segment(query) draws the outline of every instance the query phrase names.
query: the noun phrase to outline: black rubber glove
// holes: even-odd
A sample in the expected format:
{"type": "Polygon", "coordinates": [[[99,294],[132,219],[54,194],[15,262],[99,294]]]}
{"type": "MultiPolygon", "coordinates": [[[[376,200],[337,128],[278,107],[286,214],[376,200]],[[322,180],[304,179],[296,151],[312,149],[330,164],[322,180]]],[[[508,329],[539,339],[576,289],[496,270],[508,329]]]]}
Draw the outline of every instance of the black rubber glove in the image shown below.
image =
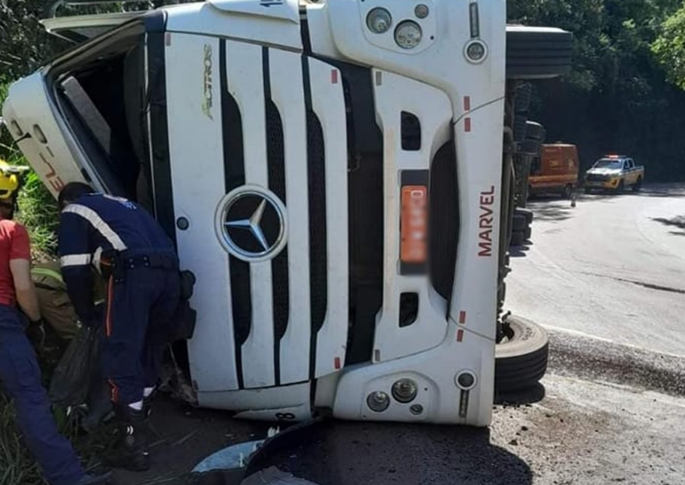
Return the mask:
{"type": "Polygon", "coordinates": [[[45,323],[43,319],[40,319],[36,321],[31,321],[27,329],[26,334],[29,339],[36,347],[41,348],[44,346],[46,338],[45,323]]]}

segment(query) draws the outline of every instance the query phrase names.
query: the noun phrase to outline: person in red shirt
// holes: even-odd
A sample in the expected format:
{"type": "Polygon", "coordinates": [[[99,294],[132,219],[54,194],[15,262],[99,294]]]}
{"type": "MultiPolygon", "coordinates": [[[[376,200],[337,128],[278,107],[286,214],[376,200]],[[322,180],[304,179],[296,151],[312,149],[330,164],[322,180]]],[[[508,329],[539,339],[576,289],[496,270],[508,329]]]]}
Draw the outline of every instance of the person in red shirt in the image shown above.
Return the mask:
{"type": "Polygon", "coordinates": [[[17,421],[27,446],[41,467],[44,477],[50,485],[94,485],[110,483],[111,473],[95,475],[86,474],[69,441],[59,433],[53,418],[47,394],[41,383],[41,375],[35,352],[26,335],[26,318],[37,324],[41,319],[37,297],[30,272],[31,260],[29,235],[24,227],[12,220],[16,206],[16,198],[19,187],[18,177],[10,171],[6,163],[0,162],[0,387],[14,400],[17,416],[17,421]]]}

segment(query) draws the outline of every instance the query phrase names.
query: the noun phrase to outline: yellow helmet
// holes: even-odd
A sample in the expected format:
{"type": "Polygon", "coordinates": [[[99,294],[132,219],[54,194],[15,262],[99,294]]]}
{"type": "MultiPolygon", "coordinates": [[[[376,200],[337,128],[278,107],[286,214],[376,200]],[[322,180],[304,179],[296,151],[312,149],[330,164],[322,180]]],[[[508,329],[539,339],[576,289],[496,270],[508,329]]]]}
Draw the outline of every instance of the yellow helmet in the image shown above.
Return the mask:
{"type": "Polygon", "coordinates": [[[16,195],[21,186],[21,174],[29,168],[23,167],[12,166],[2,159],[0,159],[0,201],[12,200],[16,195]]]}

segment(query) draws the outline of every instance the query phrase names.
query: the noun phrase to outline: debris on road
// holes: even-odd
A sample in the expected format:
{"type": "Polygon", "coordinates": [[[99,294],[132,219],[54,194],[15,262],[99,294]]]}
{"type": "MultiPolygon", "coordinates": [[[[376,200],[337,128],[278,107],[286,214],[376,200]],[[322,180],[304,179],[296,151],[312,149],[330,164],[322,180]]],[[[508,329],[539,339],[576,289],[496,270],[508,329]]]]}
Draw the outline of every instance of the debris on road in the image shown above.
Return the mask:
{"type": "Polygon", "coordinates": [[[294,477],[292,474],[283,472],[275,467],[271,467],[263,471],[258,472],[244,480],[240,485],[318,485],[313,482],[294,477]]]}

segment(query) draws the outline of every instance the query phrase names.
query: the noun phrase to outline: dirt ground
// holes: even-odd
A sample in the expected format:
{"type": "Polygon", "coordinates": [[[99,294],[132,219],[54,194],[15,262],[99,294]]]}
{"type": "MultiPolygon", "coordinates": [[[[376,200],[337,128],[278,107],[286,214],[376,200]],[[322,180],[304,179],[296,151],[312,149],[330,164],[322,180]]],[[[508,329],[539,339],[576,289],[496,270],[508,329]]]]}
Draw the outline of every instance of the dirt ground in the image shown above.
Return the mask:
{"type": "MultiPolygon", "coordinates": [[[[492,483],[581,484],[664,484],[675,485],[685,483],[685,450],[682,433],[685,428],[685,401],[681,398],[604,382],[592,382],[552,375],[544,379],[546,396],[538,403],[520,407],[497,407],[492,431],[492,443],[518,456],[531,469],[534,479],[531,483],[520,477],[511,481],[496,481],[492,483]]],[[[481,483],[466,481],[462,483],[481,483]]]]}
{"type": "MultiPolygon", "coordinates": [[[[338,422],[327,424],[308,441],[275,455],[270,461],[281,469],[323,485],[389,485],[393,484],[420,485],[482,484],[495,485],[640,484],[679,485],[685,483],[685,450],[681,431],[685,429],[685,401],[681,398],[627,386],[549,374],[538,389],[518,398],[527,404],[500,404],[495,406],[493,424],[489,430],[458,427],[338,422]]],[[[127,485],[180,484],[192,483],[186,473],[205,457],[227,445],[266,436],[267,425],[229,420],[224,413],[195,410],[182,413],[174,403],[164,402],[154,420],[154,427],[161,438],[153,448],[154,469],[144,474],[117,473],[118,483],[127,485]]]]}

